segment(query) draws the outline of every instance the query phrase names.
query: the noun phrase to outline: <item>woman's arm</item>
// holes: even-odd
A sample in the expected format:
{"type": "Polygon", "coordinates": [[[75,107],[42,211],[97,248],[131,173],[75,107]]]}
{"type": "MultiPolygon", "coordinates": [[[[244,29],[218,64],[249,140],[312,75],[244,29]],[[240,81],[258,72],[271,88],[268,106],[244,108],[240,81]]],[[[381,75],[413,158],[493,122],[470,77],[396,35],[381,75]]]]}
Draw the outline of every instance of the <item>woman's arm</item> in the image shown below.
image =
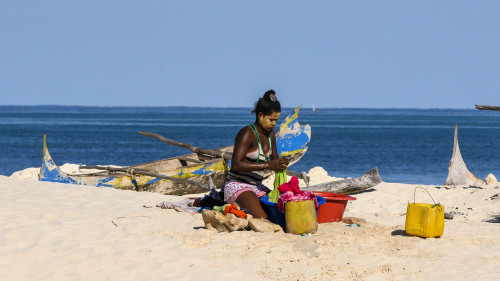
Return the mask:
{"type": "Polygon", "coordinates": [[[272,131],[271,134],[272,150],[271,159],[278,159],[279,157],[277,150],[276,139],[276,137],[274,131],[272,131]]]}

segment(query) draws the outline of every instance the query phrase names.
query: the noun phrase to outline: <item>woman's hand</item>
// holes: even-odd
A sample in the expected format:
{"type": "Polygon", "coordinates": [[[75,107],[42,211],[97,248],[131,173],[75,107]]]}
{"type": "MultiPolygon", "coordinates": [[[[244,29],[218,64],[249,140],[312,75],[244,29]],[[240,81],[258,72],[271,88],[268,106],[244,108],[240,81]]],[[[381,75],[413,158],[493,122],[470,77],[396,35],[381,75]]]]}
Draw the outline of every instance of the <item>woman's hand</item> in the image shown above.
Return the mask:
{"type": "Polygon", "coordinates": [[[283,161],[286,167],[289,165],[289,162],[287,158],[282,157],[279,159],[283,159],[283,161]]]}
{"type": "Polygon", "coordinates": [[[282,170],[286,169],[289,163],[287,159],[282,157],[279,157],[281,158],[270,160],[270,161],[265,164],[267,164],[267,168],[273,170],[282,170]]]}

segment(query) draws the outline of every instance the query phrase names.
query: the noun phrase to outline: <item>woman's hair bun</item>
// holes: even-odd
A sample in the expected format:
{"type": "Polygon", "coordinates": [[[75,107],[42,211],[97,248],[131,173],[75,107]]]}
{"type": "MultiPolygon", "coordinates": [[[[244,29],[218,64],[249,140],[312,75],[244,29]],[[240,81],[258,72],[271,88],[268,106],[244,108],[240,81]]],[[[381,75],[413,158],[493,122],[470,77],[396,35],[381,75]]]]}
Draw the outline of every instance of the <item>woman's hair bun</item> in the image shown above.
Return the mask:
{"type": "Polygon", "coordinates": [[[266,91],[263,97],[264,99],[269,101],[276,102],[277,100],[275,91],[271,89],[271,90],[266,91]]]}
{"type": "Polygon", "coordinates": [[[258,115],[259,113],[263,113],[264,115],[268,115],[272,113],[273,112],[281,112],[281,106],[279,101],[277,100],[275,91],[271,89],[264,93],[263,97],[259,98],[258,102],[255,104],[255,108],[252,112],[258,115]]]}

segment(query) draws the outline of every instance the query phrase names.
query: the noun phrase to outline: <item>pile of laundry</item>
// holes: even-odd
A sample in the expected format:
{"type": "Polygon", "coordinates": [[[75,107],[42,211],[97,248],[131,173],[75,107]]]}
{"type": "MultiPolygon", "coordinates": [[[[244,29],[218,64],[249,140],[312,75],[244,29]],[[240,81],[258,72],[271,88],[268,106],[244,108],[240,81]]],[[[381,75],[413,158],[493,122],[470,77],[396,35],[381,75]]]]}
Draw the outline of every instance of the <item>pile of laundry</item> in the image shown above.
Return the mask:
{"type": "Polygon", "coordinates": [[[251,230],[259,232],[278,232],[283,231],[281,227],[265,219],[261,219],[253,218],[248,210],[244,209],[240,209],[236,203],[230,204],[224,203],[222,193],[212,188],[209,193],[202,198],[191,199],[189,198],[174,202],[164,201],[155,206],[165,209],[173,209],[179,212],[186,212],[194,214],[201,213],[207,229],[218,232],[229,232],[241,230],[251,230]]]}
{"type": "Polygon", "coordinates": [[[165,209],[173,209],[179,212],[186,212],[194,214],[199,213],[204,209],[212,209],[216,206],[221,206],[225,205],[221,192],[218,192],[215,188],[211,188],[210,192],[202,198],[195,198],[197,199],[188,198],[178,201],[163,201],[155,206],[165,209]]]}
{"type": "MultiPolygon", "coordinates": [[[[173,209],[180,212],[201,213],[207,229],[219,232],[229,232],[241,230],[253,230],[259,232],[276,232],[283,231],[282,227],[273,223],[266,219],[259,219],[253,218],[249,211],[245,209],[241,209],[236,203],[226,204],[223,200],[223,193],[218,191],[213,187],[209,193],[202,198],[190,199],[189,198],[174,202],[163,201],[156,206],[165,209],[173,209]]],[[[269,201],[277,204],[279,211],[284,212],[285,203],[291,201],[297,201],[310,200],[314,201],[317,210],[318,203],[315,195],[309,191],[301,191],[299,187],[299,182],[296,177],[292,177],[290,181],[286,183],[286,169],[285,171],[276,173],[274,188],[268,195],[269,201]]]]}

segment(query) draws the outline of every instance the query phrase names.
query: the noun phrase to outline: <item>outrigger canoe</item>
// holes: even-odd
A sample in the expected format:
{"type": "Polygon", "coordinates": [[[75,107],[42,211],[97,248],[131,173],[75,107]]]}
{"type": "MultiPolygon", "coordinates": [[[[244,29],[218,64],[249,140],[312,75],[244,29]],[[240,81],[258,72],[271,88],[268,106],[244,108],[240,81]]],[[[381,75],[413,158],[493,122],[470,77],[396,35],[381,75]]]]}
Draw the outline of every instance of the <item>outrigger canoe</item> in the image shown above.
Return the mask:
{"type": "MultiPolygon", "coordinates": [[[[55,163],[48,151],[45,134],[43,144],[43,158],[38,180],[43,181],[102,187],[110,187],[121,189],[147,191],[173,195],[193,194],[207,191],[206,187],[210,177],[216,188],[220,188],[224,184],[226,173],[230,170],[231,161],[218,157],[201,153],[193,153],[185,155],[121,168],[120,171],[113,169],[89,173],[68,174],[62,171],[55,163]],[[151,171],[150,175],[140,174],[133,171],[151,171]]],[[[281,125],[277,135],[277,147],[279,155],[288,159],[290,166],[300,160],[307,150],[307,145],[311,137],[311,129],[309,125],[300,125],[297,119],[300,107],[296,107],[293,115],[288,115],[281,125]]],[[[232,153],[233,145],[214,150],[221,152],[232,153]]],[[[267,171],[267,176],[271,175],[272,171],[267,171]]]]}

